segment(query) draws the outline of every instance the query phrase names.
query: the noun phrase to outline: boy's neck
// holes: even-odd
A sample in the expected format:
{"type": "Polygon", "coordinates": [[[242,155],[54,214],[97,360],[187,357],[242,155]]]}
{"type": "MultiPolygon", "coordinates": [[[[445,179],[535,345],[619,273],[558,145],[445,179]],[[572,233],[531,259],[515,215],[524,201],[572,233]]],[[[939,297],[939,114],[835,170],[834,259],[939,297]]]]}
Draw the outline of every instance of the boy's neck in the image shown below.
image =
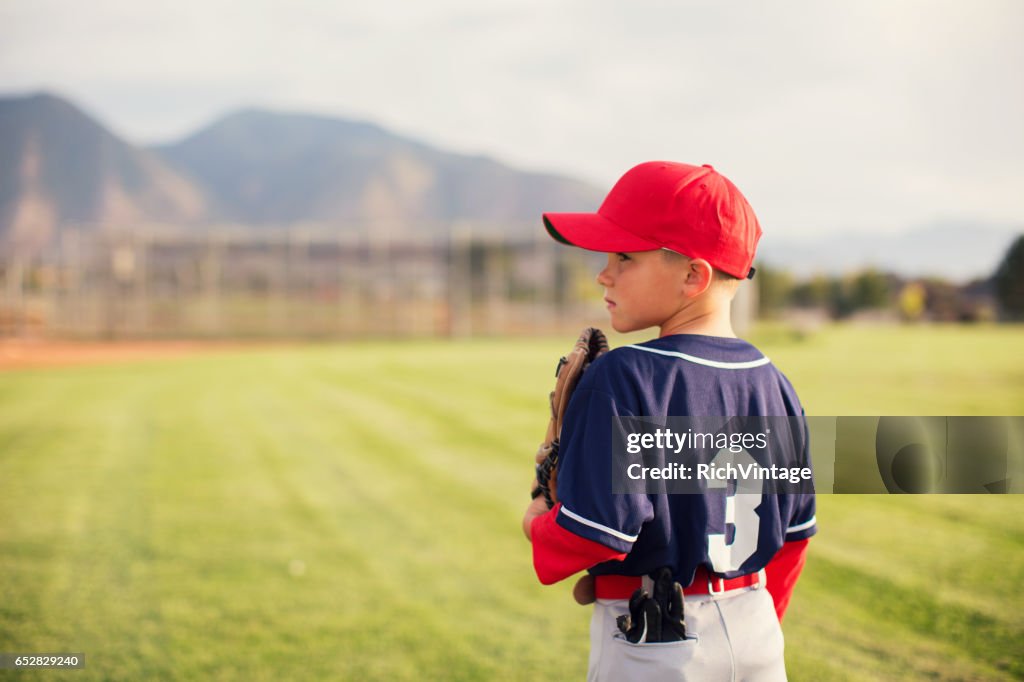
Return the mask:
{"type": "Polygon", "coordinates": [[[689,308],[682,309],[661,325],[659,337],[663,337],[678,334],[692,334],[730,338],[737,338],[731,323],[730,306],[726,305],[693,310],[689,308]]]}

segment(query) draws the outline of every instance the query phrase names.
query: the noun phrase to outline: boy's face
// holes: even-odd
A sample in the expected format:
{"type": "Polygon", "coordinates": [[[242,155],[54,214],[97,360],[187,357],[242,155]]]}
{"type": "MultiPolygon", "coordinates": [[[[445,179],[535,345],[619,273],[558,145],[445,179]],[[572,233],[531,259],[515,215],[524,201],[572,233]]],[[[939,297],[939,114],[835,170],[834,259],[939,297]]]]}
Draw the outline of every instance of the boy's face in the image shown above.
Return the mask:
{"type": "Polygon", "coordinates": [[[627,253],[609,253],[606,267],[597,275],[597,281],[605,290],[605,301],[610,314],[612,328],[621,333],[635,331],[662,325],[678,311],[683,302],[682,291],[686,276],[686,260],[667,259],[661,251],[644,251],[627,253]]]}

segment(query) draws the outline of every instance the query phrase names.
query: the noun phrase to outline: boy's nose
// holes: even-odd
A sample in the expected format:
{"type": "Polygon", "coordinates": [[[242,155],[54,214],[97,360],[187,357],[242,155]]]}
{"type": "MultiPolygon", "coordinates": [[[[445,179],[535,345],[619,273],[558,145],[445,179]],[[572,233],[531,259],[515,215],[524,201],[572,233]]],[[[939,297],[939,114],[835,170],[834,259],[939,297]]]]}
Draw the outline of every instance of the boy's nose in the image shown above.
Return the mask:
{"type": "Polygon", "coordinates": [[[611,286],[611,279],[608,274],[608,270],[607,266],[600,271],[596,277],[596,282],[600,285],[607,288],[611,286]]]}

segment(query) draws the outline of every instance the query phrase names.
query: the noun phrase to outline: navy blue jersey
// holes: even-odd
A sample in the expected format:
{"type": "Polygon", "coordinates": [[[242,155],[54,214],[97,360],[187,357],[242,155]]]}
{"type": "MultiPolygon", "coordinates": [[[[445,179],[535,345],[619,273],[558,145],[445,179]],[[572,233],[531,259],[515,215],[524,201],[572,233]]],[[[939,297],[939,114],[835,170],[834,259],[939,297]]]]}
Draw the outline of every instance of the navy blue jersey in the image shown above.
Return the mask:
{"type": "Polygon", "coordinates": [[[785,542],[808,538],[816,532],[814,495],[732,494],[720,489],[701,494],[612,494],[612,425],[614,417],[705,416],[801,416],[804,411],[791,384],[779,370],[751,344],[739,339],[694,335],[675,335],[613,350],[594,362],[583,376],[570,401],[562,430],[557,493],[562,503],[556,523],[572,533],[627,554],[625,561],[608,561],[589,569],[594,574],[645,575],[664,565],[671,566],[677,580],[687,586],[699,564],[728,578],[754,573],[765,567],[785,542]]]}

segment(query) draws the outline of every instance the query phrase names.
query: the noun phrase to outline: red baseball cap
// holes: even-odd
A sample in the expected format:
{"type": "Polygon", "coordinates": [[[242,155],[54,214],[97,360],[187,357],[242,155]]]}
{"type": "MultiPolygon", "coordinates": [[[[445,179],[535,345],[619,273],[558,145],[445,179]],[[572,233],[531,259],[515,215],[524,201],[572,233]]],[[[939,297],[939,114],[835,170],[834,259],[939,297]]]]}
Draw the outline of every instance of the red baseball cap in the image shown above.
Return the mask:
{"type": "Polygon", "coordinates": [[[546,229],[555,240],[590,250],[604,252],[635,252],[665,248],[693,258],[703,258],[715,268],[739,278],[750,278],[753,274],[752,264],[762,231],[752,208],[735,185],[708,165],[696,166],[672,162],[654,161],[640,164],[626,172],[613,187],[596,213],[544,213],[543,218],[546,229]]]}

